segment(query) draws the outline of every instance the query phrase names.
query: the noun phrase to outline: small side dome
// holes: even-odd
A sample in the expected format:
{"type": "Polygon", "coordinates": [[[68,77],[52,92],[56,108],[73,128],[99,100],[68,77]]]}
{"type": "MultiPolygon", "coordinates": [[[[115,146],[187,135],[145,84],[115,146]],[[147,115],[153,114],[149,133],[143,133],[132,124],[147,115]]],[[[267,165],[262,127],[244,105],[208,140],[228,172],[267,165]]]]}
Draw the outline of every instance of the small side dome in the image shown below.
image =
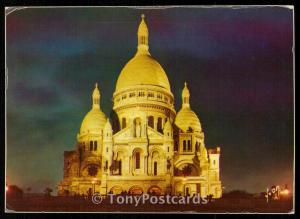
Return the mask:
{"type": "Polygon", "coordinates": [[[107,119],[106,118],[105,114],[100,110],[93,109],[91,110],[90,110],[84,118],[80,129],[80,134],[95,133],[100,133],[101,130],[103,130],[107,119]]]}
{"type": "Polygon", "coordinates": [[[199,118],[198,117],[195,113],[190,107],[190,93],[186,83],[185,81],[184,87],[182,91],[182,107],[180,111],[178,113],[175,119],[175,125],[183,131],[186,132],[192,129],[192,131],[197,132],[201,132],[202,130],[199,118]]]}
{"type": "Polygon", "coordinates": [[[96,82],[95,87],[95,88],[92,95],[92,109],[87,113],[82,122],[80,130],[80,134],[95,133],[101,133],[101,130],[103,130],[107,120],[106,116],[102,111],[100,107],[100,96],[101,98],[100,92],[98,88],[98,84],[96,82]]]}
{"type": "Polygon", "coordinates": [[[200,121],[196,113],[189,108],[182,108],[178,113],[175,119],[175,125],[183,131],[186,132],[191,128],[193,131],[197,132],[201,132],[202,130],[200,121]]]}

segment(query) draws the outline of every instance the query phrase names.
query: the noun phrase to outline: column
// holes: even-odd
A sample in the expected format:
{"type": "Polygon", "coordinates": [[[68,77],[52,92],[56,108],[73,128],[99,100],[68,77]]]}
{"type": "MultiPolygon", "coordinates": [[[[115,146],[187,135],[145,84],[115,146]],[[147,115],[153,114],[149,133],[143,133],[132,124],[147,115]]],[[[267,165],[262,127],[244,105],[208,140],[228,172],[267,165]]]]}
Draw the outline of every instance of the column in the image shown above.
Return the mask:
{"type": "Polygon", "coordinates": [[[151,175],[152,166],[151,163],[152,159],[151,156],[148,160],[148,175],[151,175]]]}
{"type": "Polygon", "coordinates": [[[156,117],[154,117],[154,129],[157,131],[158,118],[156,117]]]}
{"type": "Polygon", "coordinates": [[[148,161],[147,156],[144,156],[144,172],[143,172],[146,176],[147,174],[147,159],[148,161]]]}
{"type": "Polygon", "coordinates": [[[129,156],[129,174],[132,174],[132,156],[129,156]]]}

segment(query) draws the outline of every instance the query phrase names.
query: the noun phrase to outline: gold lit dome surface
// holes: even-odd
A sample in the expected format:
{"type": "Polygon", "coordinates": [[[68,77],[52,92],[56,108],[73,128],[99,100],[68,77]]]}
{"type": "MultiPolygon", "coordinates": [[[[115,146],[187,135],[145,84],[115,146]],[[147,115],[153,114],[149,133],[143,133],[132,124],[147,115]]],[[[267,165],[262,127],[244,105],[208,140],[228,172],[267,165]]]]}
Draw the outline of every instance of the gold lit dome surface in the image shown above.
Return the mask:
{"type": "Polygon", "coordinates": [[[116,92],[124,90],[128,88],[133,87],[139,85],[152,85],[161,87],[166,89],[170,92],[170,86],[169,81],[165,72],[161,65],[150,55],[149,50],[148,40],[149,36],[148,28],[144,20],[145,16],[143,15],[137,32],[138,40],[137,54],[128,62],[122,70],[117,81],[116,88],[116,92]]]}
{"type": "Polygon", "coordinates": [[[95,86],[94,90],[92,94],[92,102],[93,100],[92,108],[86,115],[82,122],[80,130],[80,134],[84,134],[92,132],[93,133],[97,132],[99,134],[101,129],[102,131],[106,123],[107,119],[105,115],[102,111],[100,107],[100,97],[101,97],[99,88],[98,87],[98,83],[96,83],[95,86]]]}
{"type": "Polygon", "coordinates": [[[162,87],[170,91],[170,86],[169,81],[165,72],[161,66],[151,55],[147,54],[141,54],[137,53],[137,55],[128,62],[125,66],[121,72],[119,77],[117,81],[116,92],[131,87],[138,85],[153,85],[157,86],[162,87]]]}
{"type": "Polygon", "coordinates": [[[177,114],[175,121],[176,126],[185,132],[189,129],[189,127],[193,129],[195,131],[201,132],[201,125],[198,117],[195,113],[194,111],[193,111],[189,108],[182,108],[177,114]]]}
{"type": "Polygon", "coordinates": [[[106,123],[107,119],[105,115],[101,110],[97,109],[93,109],[88,112],[83,120],[82,125],[81,123],[80,133],[83,134],[91,132],[97,132],[103,129],[106,123]]]}

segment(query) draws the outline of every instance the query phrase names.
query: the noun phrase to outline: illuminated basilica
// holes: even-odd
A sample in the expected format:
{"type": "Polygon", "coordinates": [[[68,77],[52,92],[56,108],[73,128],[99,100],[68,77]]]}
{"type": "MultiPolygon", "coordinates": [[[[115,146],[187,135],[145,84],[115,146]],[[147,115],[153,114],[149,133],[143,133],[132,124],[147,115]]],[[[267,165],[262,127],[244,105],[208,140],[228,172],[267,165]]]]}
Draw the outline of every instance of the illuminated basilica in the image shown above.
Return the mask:
{"type": "Polygon", "coordinates": [[[215,198],[220,198],[222,194],[219,165],[220,147],[209,149],[205,148],[204,134],[198,117],[190,107],[190,94],[187,83],[184,84],[182,92],[182,107],[177,113],[174,107],[174,99],[166,73],[160,64],[150,55],[148,43],[148,29],[143,15],[137,32],[138,40],[137,53],[125,66],[120,73],[113,96],[113,116],[109,119],[102,111],[100,105],[101,94],[97,82],[92,94],[92,107],[83,120],[77,138],[76,150],[64,152],[64,174],[63,179],[58,185],[58,195],[87,195],[97,192],[104,195],[108,193],[118,194],[125,191],[130,194],[138,194],[147,193],[154,194],[189,195],[200,194],[201,198],[211,194],[215,198]]]}

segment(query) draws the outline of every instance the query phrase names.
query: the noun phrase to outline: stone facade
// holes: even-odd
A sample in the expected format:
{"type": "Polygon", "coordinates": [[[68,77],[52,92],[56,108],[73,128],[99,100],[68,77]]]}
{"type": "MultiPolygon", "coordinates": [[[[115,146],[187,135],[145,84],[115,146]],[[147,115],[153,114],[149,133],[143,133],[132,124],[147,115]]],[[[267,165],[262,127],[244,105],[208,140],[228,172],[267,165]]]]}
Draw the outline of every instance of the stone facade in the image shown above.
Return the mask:
{"type": "Polygon", "coordinates": [[[118,194],[125,190],[131,194],[149,193],[154,194],[191,195],[199,193],[203,198],[210,194],[215,198],[220,198],[222,194],[219,166],[220,147],[207,150],[204,141],[204,135],[199,118],[192,110],[190,106],[190,95],[186,82],[182,94],[182,107],[177,114],[174,107],[174,99],[167,76],[160,64],[150,55],[148,43],[148,29],[143,17],[138,29],[138,46],[137,53],[124,67],[118,79],[115,91],[113,95],[113,114],[111,118],[112,123],[101,110],[100,103],[100,92],[97,83],[92,95],[92,110],[85,116],[77,137],[77,143],[75,151],[64,151],[64,177],[58,186],[58,195],[90,194],[98,192],[104,195],[110,192],[118,194]]]}

